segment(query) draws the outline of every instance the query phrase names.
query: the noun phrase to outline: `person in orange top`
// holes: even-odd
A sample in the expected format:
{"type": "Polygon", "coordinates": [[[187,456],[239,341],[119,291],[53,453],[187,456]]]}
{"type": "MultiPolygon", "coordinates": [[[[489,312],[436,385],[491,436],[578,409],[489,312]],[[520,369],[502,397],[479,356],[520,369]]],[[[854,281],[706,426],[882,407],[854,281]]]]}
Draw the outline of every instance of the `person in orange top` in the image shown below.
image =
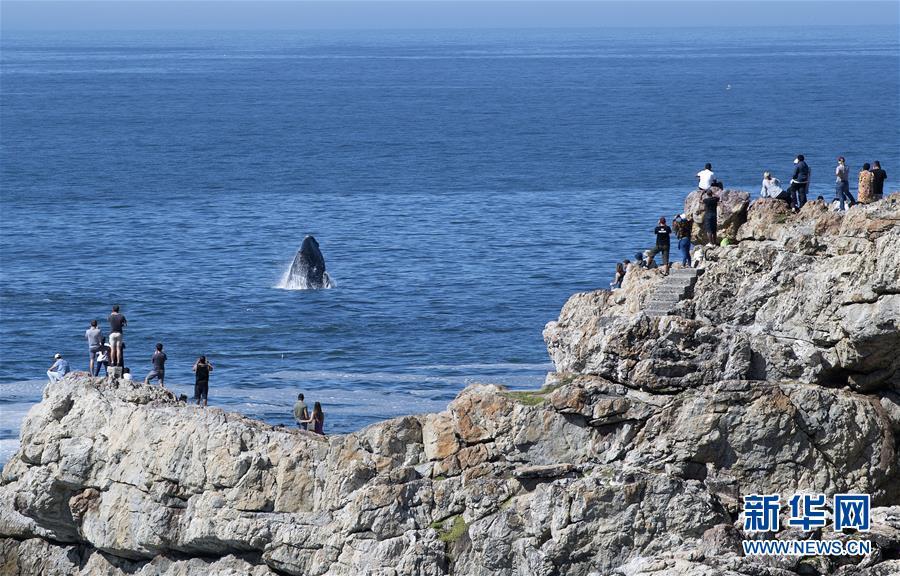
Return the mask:
{"type": "Polygon", "coordinates": [[[858,202],[864,204],[870,203],[876,200],[874,192],[874,176],[870,170],[870,165],[866,162],[859,173],[858,188],[858,202]]]}

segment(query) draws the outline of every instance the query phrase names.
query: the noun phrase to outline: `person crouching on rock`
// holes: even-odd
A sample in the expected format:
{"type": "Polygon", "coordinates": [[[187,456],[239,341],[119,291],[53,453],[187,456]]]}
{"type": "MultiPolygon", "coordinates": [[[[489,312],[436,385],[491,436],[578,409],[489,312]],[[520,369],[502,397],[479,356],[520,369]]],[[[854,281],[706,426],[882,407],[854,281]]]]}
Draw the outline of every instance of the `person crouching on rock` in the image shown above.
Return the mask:
{"type": "Polygon", "coordinates": [[[665,217],[660,217],[658,224],[654,231],[656,235],[656,244],[652,254],[662,253],[662,264],[664,268],[663,274],[668,276],[670,265],[669,259],[670,245],[670,239],[671,229],[666,223],[665,217]]]}
{"type": "Polygon", "coordinates": [[[63,358],[61,354],[57,353],[54,357],[54,362],[47,372],[47,375],[51,383],[55,384],[65,376],[70,370],[69,363],[63,358]]]}
{"type": "Polygon", "coordinates": [[[163,343],[156,343],[156,350],[151,357],[152,369],[145,378],[144,383],[147,386],[152,379],[158,379],[160,386],[164,388],[165,367],[165,363],[167,359],[167,355],[163,350],[163,343]]]}
{"type": "Polygon", "coordinates": [[[704,194],[702,201],[704,206],[703,225],[703,230],[707,237],[707,246],[712,247],[717,244],[717,211],[719,199],[711,190],[707,190],[704,194]]]}
{"type": "Polygon", "coordinates": [[[202,399],[202,406],[206,407],[208,402],[209,376],[214,367],[207,360],[204,354],[198,358],[192,369],[195,374],[195,391],[194,396],[199,407],[202,399]]]}

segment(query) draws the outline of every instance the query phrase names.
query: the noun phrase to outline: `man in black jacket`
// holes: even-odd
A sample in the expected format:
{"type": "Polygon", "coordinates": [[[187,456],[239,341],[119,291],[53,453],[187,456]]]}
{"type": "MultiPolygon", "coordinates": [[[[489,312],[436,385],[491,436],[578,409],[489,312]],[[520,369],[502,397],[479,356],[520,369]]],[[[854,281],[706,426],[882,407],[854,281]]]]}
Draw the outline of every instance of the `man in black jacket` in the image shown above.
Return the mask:
{"type": "Polygon", "coordinates": [[[809,184],[810,170],[806,162],[803,154],[798,154],[794,161],[795,166],[791,180],[791,184],[788,191],[791,195],[792,200],[792,204],[795,210],[800,210],[807,201],[807,195],[809,184]]]}

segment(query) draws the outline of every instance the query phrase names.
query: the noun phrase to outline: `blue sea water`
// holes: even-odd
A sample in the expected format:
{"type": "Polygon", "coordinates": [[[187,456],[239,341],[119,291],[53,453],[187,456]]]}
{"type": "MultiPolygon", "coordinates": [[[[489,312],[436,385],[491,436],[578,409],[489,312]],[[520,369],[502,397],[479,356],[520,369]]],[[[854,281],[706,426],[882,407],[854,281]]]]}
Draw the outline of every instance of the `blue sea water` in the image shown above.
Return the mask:
{"type": "Polygon", "coordinates": [[[652,244],[656,218],[676,214],[707,160],[727,185],[757,192],[764,169],[786,180],[795,154],[805,153],[813,171],[812,196],[832,197],[833,158],[842,153],[855,172],[864,161],[881,159],[894,191],[900,181],[900,49],[897,26],[867,28],[336,32],[216,32],[4,33],[0,42],[0,412],[0,462],[14,449],[20,420],[41,394],[53,352],[62,352],[78,370],[87,368],[85,333],[90,318],[104,319],[115,302],[128,317],[126,359],[138,378],[147,373],[154,343],[162,341],[168,353],[167,384],[190,395],[193,360],[206,353],[214,364],[210,403],[276,423],[288,423],[296,392],[325,405],[327,432],[346,432],[394,415],[439,410],[467,383],[480,381],[535,388],[551,368],[540,333],[572,292],[607,287],[616,261],[652,244]],[[326,291],[287,291],[276,287],[306,233],[317,236],[337,287],[326,291]]]}

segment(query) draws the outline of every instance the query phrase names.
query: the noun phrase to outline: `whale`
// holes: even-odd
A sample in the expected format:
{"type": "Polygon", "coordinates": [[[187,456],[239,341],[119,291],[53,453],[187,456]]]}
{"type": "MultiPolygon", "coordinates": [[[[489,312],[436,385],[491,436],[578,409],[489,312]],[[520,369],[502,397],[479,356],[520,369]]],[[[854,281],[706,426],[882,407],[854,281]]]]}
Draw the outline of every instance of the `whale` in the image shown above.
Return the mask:
{"type": "Polygon", "coordinates": [[[307,235],[304,239],[294,258],[289,270],[282,284],[285,289],[320,289],[333,287],[333,283],[326,271],[325,261],[317,241],[313,235],[307,235]]]}

